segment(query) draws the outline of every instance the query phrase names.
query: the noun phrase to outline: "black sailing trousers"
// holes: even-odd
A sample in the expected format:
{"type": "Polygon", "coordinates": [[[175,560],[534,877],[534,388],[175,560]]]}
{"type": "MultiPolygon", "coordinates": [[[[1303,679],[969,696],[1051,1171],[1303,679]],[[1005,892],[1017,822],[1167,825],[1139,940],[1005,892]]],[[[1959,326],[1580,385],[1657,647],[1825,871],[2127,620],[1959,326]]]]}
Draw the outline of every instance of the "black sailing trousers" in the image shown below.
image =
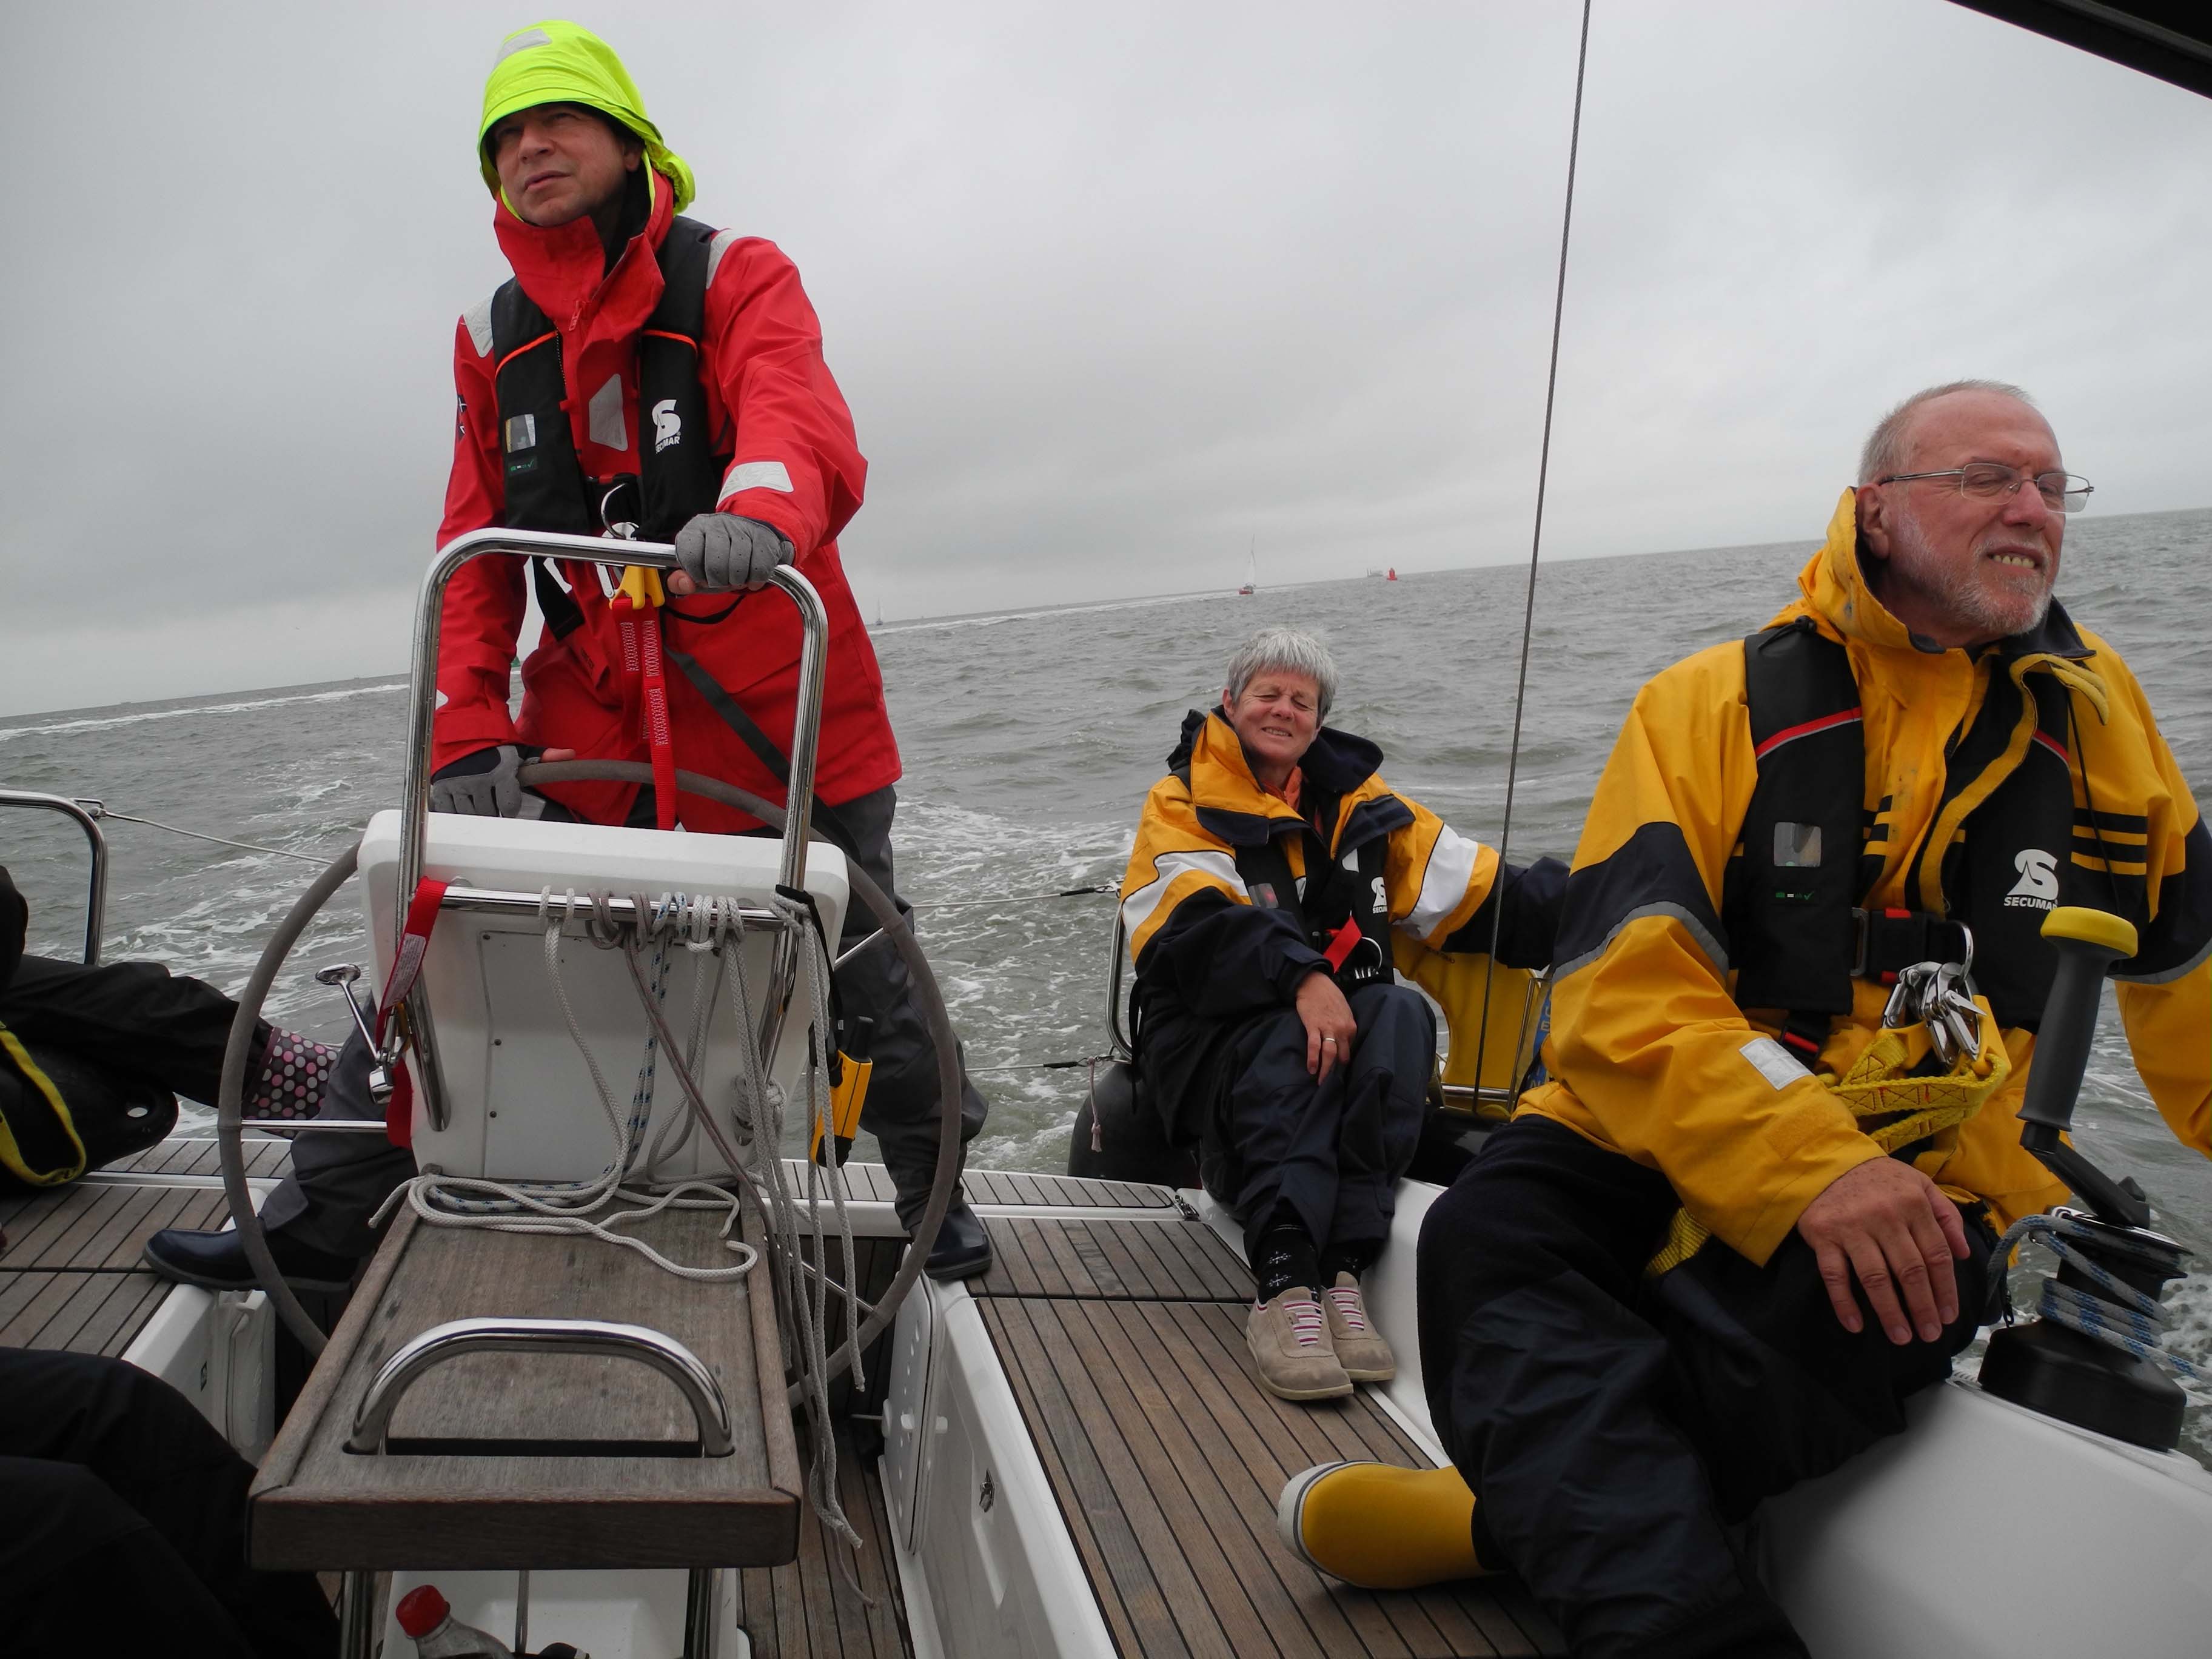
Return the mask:
{"type": "Polygon", "coordinates": [[[1384,981],[1353,988],[1346,995],[1358,1029],[1351,1058],[1318,1085],[1306,1069],[1309,1042],[1295,1009],[1280,1009],[1246,1021],[1228,1041],[1224,1093],[1200,1149],[1206,1188],[1249,1228],[1271,1218],[1279,1203],[1290,1206],[1320,1249],[1381,1246],[1388,1238],[1397,1182],[1410,1164],[1418,1144],[1436,1051],[1434,1015],[1417,992],[1384,981]]]}
{"type": "Polygon", "coordinates": [[[1477,1497],[1478,1549],[1517,1571],[1583,1656],[1678,1659],[1804,1655],[1804,1645],[1735,1550],[1728,1530],[1765,1498],[1829,1470],[1903,1425],[1905,1397],[1943,1378],[1977,1330],[1992,1237],[1977,1208],[1966,1215],[1972,1255],[1957,1265],[1961,1316],[1936,1342],[1893,1346],[1869,1316],[1857,1336],[1836,1322],[1810,1249],[1793,1232],[1762,1269],[1716,1241],[1657,1280],[1644,1277],[1678,1203],[1663,1176],[1543,1118],[1523,1117],[1501,1127],[1424,1220],[1419,1254],[1419,1337],[1429,1407],[1443,1444],[1477,1497]]]}
{"type": "Polygon", "coordinates": [[[122,1361],[70,1353],[0,1349],[0,1649],[15,1659],[86,1659],[87,1656],[163,1656],[167,1659],[304,1659],[337,1652],[337,1623],[312,1574],[255,1572],[245,1564],[246,1502],[254,1472],[179,1393],[122,1361]]]}
{"type": "MultiPolygon", "coordinates": [[[[224,1050],[238,1005],[213,987],[149,961],[125,961],[93,966],[26,955],[0,989],[0,1020],[26,1042],[70,1049],[106,1071],[211,1104],[216,1097],[224,1050]]],[[[249,1057],[247,1078],[254,1077],[270,1029],[261,1021],[249,1057]]]]}

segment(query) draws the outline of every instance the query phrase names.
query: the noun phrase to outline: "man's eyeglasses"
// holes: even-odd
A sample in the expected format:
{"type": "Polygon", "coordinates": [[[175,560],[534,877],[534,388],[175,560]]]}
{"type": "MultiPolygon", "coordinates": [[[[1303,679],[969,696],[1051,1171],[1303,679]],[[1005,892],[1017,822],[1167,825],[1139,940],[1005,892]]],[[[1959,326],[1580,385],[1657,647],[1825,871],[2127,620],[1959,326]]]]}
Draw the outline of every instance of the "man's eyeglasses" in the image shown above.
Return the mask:
{"type": "MultiPolygon", "coordinates": [[[[2019,469],[2000,463],[1975,462],[1956,469],[1906,474],[1893,474],[1874,481],[1878,484],[1927,479],[1955,478],[1964,495],[1985,500],[2014,495],[2027,477],[2019,469]]],[[[2094,487],[2084,478],[2069,473],[2050,471],[2034,475],[2033,481],[2046,506],[2054,511],[2067,514],[2079,512],[2086,504],[2094,487]]]]}

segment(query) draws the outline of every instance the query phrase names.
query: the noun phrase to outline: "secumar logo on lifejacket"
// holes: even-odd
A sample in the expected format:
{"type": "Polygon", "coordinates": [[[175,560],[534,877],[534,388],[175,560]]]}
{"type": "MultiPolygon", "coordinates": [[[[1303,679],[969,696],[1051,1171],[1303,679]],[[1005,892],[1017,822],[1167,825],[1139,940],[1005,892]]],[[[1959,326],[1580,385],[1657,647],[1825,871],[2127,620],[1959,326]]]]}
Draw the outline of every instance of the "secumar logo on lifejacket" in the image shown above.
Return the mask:
{"type": "Polygon", "coordinates": [[[653,404],[651,411],[656,434],[654,452],[657,455],[681,441],[681,420],[676,410],[676,399],[670,398],[653,404]]]}
{"type": "Polygon", "coordinates": [[[2055,908],[2059,892],[2054,854],[2033,847],[2021,851],[2014,860],[2021,878],[2002,902],[2007,908],[2031,908],[2046,910],[2055,908]]]}

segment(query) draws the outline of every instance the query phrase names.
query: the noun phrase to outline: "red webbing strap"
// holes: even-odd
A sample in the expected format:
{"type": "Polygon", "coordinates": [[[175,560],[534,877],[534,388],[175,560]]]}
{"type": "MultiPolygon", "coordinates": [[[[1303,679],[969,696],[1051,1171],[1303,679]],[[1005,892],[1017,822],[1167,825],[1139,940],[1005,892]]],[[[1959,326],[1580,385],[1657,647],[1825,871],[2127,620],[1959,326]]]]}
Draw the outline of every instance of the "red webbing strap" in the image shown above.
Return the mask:
{"type": "Polygon", "coordinates": [[[662,649],[662,632],[657,611],[643,619],[640,629],[640,656],[643,691],[643,716],[655,791],[656,827],[665,832],[674,829],[678,793],[662,649]]]}
{"type": "Polygon", "coordinates": [[[625,592],[610,601],[618,618],[626,672],[639,679],[641,733],[648,746],[655,793],[656,828],[666,832],[675,827],[677,789],[660,627],[657,610],[635,605],[625,592]]]}
{"type": "MultiPolygon", "coordinates": [[[[410,903],[403,934],[379,1002],[374,1034],[379,1052],[385,1051],[388,1030],[419,978],[427,948],[449,883],[425,878],[420,882],[410,903]]],[[[411,1075],[404,1063],[396,1068],[393,1090],[386,1107],[387,1138],[395,1146],[411,1146],[411,1075]]]]}
{"type": "Polygon", "coordinates": [[[1333,974],[1340,970],[1364,936],[1356,920],[1347,919],[1332,938],[1324,955],[1333,974]]]}

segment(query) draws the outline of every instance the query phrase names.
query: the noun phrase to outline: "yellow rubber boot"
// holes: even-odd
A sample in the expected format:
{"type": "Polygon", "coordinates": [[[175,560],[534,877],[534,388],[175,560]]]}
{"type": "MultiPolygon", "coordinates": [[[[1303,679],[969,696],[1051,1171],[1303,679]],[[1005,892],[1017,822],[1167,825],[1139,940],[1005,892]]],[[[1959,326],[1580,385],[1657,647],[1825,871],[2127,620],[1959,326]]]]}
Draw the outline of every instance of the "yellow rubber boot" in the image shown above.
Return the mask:
{"type": "Polygon", "coordinates": [[[1357,1587],[1373,1589],[1404,1589],[1486,1575],[1488,1571],[1476,1556],[1471,1532],[1475,1498],[1455,1468],[1415,1470],[1366,1461],[1317,1465],[1292,1478],[1282,1493],[1278,1510],[1279,1530],[1285,1544],[1314,1568],[1357,1587]]]}

